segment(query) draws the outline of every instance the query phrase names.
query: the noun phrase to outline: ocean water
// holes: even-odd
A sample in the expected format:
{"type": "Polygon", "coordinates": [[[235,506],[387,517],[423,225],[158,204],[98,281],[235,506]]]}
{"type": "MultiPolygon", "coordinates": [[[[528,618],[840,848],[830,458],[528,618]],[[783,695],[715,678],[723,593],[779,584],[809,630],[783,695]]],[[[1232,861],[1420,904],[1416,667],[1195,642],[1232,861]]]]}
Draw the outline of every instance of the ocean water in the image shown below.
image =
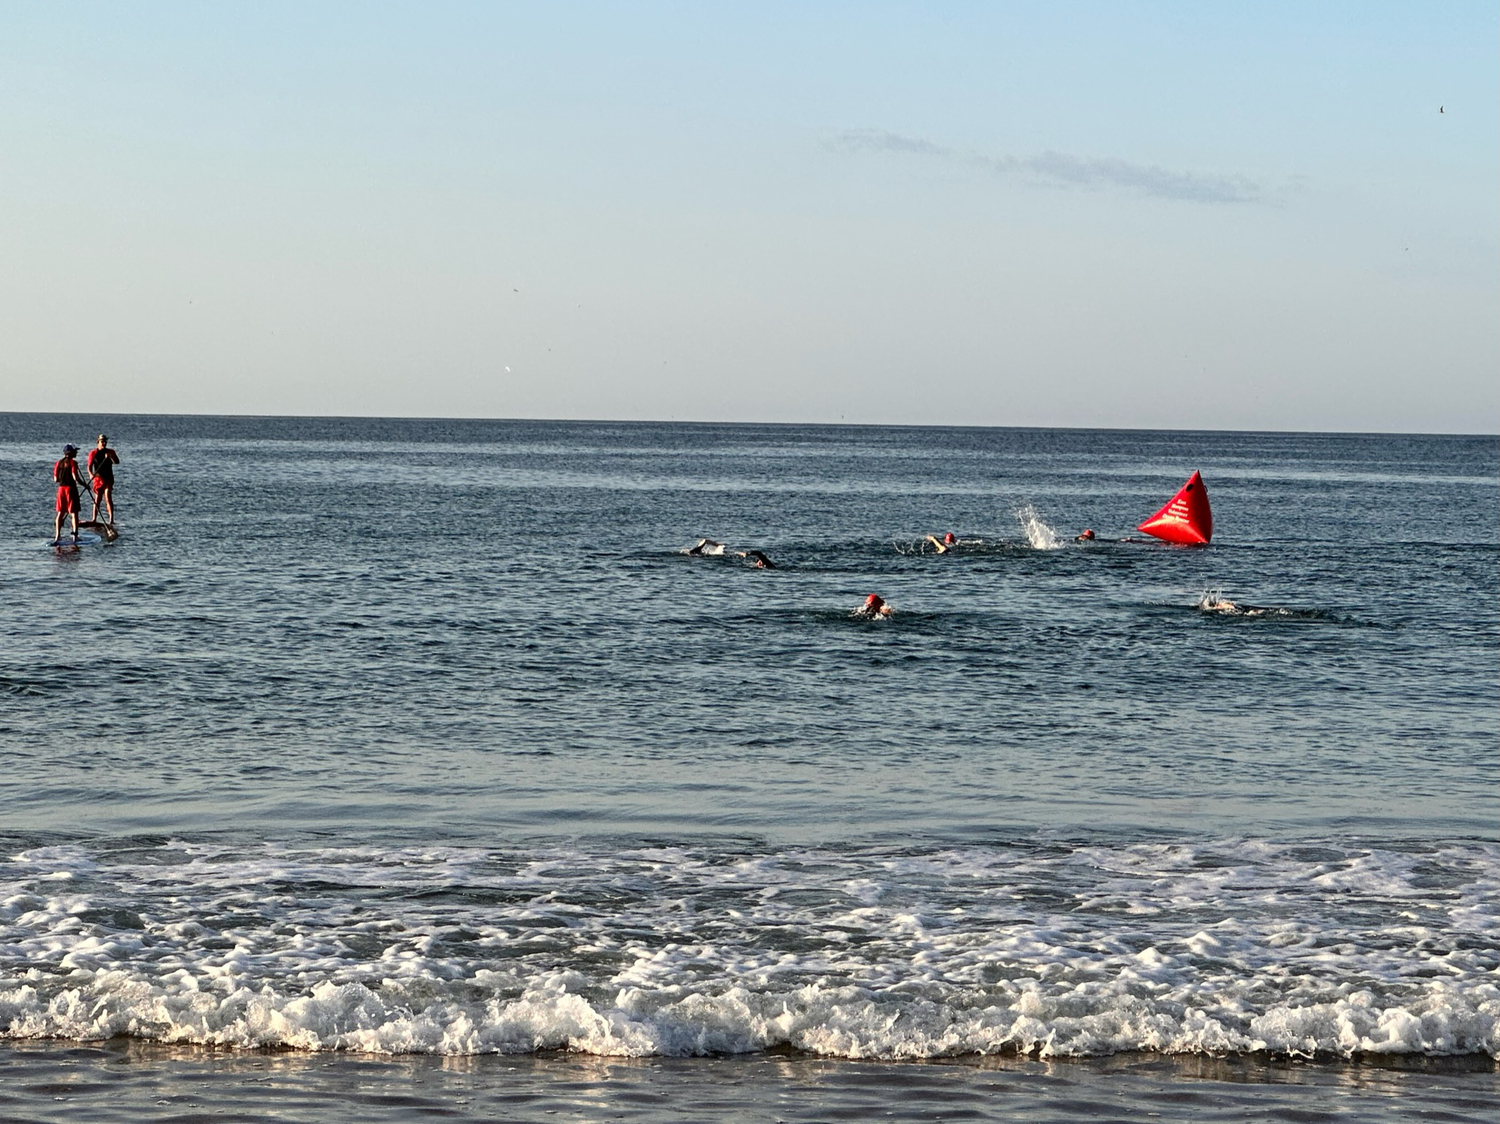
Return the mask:
{"type": "Polygon", "coordinates": [[[1467,1120],[1495,1101],[1500,1034],[1500,443],[1493,438],[972,429],[0,415],[0,1069],[18,1075],[0,1108],[18,1118],[168,1119],[206,1098],[254,1119],[269,1088],[292,1119],[326,1119],[329,1101],[370,1089],[369,1119],[443,1108],[464,1118],[1075,1119],[1148,1108],[1168,1120],[1319,1113],[1392,1121],[1419,1108],[1467,1120]],[[116,543],[51,550],[51,463],[64,439],[86,447],[103,427],[120,452],[116,543]],[[1122,541],[1200,468],[1216,517],[1211,548],[1122,541]],[[871,591],[896,607],[887,621],[852,614],[871,591]],[[685,554],[701,537],[728,544],[718,557],[685,554]],[[949,530],[961,545],[939,556],[924,539],[949,530]],[[753,548],[778,564],[758,571],[734,552],[753,548]]]}

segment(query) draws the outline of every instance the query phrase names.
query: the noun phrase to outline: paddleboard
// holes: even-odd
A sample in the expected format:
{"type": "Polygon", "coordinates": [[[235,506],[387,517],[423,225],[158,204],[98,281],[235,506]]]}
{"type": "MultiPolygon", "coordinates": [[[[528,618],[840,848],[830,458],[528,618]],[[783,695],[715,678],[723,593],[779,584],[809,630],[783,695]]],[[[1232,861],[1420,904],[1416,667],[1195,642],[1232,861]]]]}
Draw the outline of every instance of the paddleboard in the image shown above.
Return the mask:
{"type": "Polygon", "coordinates": [[[103,536],[91,531],[81,530],[75,544],[70,532],[65,531],[62,537],[56,541],[50,540],[45,541],[48,547],[63,548],[78,546],[98,545],[104,542],[103,536]]]}

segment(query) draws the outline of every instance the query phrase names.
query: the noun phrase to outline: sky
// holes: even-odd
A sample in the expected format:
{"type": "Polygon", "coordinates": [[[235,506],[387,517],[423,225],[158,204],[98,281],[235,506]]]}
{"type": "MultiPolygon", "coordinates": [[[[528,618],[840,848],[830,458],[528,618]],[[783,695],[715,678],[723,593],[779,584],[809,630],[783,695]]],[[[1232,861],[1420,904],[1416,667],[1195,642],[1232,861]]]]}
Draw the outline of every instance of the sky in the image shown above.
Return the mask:
{"type": "Polygon", "coordinates": [[[1481,2],[1009,3],[78,3],[0,2],[0,410],[1500,433],[1500,8],[1481,2]]]}

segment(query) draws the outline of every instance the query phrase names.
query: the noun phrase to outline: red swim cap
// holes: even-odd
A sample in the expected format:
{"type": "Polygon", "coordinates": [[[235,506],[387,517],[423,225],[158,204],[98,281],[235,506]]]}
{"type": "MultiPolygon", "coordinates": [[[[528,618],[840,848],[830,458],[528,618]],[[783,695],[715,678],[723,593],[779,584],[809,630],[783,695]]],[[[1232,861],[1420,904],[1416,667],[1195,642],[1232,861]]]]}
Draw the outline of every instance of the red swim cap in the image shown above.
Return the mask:
{"type": "Polygon", "coordinates": [[[956,536],[951,532],[949,532],[944,534],[944,544],[951,544],[956,543],[956,536]]]}
{"type": "Polygon", "coordinates": [[[876,607],[883,603],[882,599],[877,594],[871,593],[867,598],[865,604],[870,607],[876,607]]]}

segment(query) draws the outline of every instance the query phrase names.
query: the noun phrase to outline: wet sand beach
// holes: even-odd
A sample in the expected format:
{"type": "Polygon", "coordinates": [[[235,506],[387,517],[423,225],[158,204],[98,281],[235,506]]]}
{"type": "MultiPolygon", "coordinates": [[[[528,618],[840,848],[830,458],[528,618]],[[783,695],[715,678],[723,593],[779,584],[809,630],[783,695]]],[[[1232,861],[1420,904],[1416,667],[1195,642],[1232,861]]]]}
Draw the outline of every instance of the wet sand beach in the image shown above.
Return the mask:
{"type": "Polygon", "coordinates": [[[1385,1124],[1416,1120],[1478,1122],[1491,1120],[1500,1090],[1500,1075],[1490,1059],[1317,1064],[1250,1058],[1167,1057],[1137,1053],[1106,1058],[1041,1061],[1012,1057],[887,1064],[781,1055],[712,1059],[616,1059],[562,1054],[442,1058],[213,1051],[122,1040],[101,1044],[27,1043],[0,1049],[0,1114],[16,1124],[59,1124],[86,1119],[103,1124],[176,1124],[276,1120],[305,1124],[352,1118],[381,1124],[424,1119],[475,1122],[619,1121],[629,1124],[687,1121],[806,1124],[824,1121],[1026,1121],[1061,1124],[1082,1120],[1212,1124],[1249,1119],[1295,1122],[1344,1121],[1385,1124]]]}

